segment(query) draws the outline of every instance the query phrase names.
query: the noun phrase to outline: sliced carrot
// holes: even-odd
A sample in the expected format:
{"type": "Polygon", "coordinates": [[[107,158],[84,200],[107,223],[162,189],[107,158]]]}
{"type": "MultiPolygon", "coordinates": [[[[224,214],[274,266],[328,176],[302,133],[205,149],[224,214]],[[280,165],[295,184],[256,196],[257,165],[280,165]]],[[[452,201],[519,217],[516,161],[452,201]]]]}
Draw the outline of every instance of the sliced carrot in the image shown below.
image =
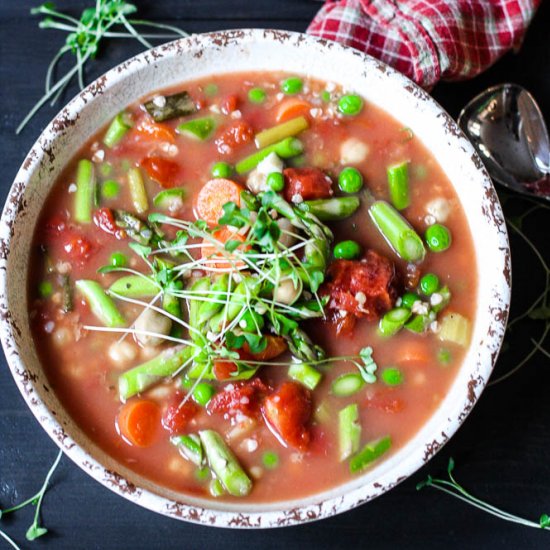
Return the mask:
{"type": "Polygon", "coordinates": [[[430,361],[430,348],[428,342],[420,337],[413,340],[408,340],[403,343],[402,344],[397,354],[398,359],[397,364],[408,364],[427,365],[430,361]]]}
{"type": "MultiPolygon", "coordinates": [[[[239,241],[244,243],[246,239],[245,236],[239,234],[238,232],[227,227],[222,227],[221,229],[213,233],[212,237],[221,243],[217,246],[208,239],[203,239],[201,250],[201,257],[204,259],[219,259],[219,261],[213,262],[208,264],[209,267],[214,267],[220,269],[238,269],[243,267],[247,264],[241,260],[233,261],[234,255],[227,251],[221,250],[228,241],[239,241]]],[[[245,244],[237,246],[237,250],[242,251],[249,250],[251,246],[245,244]]]]}
{"type": "Polygon", "coordinates": [[[287,343],[283,338],[279,336],[267,335],[267,345],[265,349],[261,352],[253,354],[250,351],[248,343],[244,344],[243,349],[246,353],[250,353],[255,361],[268,361],[277,357],[283,353],[287,350],[287,343]]]}
{"type": "Polygon", "coordinates": [[[196,202],[196,210],[197,218],[201,219],[212,225],[216,225],[219,219],[223,214],[223,205],[229,202],[233,202],[240,206],[240,194],[243,189],[241,185],[231,180],[220,178],[209,180],[202,188],[198,194],[196,202]]]}
{"type": "Polygon", "coordinates": [[[134,132],[142,139],[155,140],[167,142],[171,143],[175,143],[175,134],[171,127],[165,124],[154,122],[149,116],[144,116],[139,121],[134,128],[134,132]]]}
{"type": "Polygon", "coordinates": [[[307,101],[296,98],[289,98],[282,102],[279,106],[276,113],[276,121],[280,123],[300,116],[309,117],[309,112],[311,108],[311,104],[307,101]]]}
{"type": "Polygon", "coordinates": [[[125,440],[134,445],[141,447],[146,447],[152,444],[161,426],[161,413],[160,408],[155,402],[148,400],[138,400],[126,403],[121,409],[118,415],[117,423],[120,434],[125,440]]]}

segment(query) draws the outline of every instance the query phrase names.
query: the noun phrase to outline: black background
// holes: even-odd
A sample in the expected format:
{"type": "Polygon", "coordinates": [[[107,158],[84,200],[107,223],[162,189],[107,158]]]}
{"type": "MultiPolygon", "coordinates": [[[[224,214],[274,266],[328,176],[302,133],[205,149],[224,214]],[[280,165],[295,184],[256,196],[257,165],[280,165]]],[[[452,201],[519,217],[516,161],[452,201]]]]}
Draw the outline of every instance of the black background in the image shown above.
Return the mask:
{"type": "MultiPolygon", "coordinates": [[[[31,544],[23,536],[33,517],[31,508],[3,518],[0,524],[23,547],[106,549],[193,548],[327,548],[540,548],[550,546],[550,533],[507,523],[480,512],[434,490],[416,491],[415,485],[429,473],[443,474],[449,456],[455,456],[457,477],[478,496],[508,511],[536,520],[544,512],[550,513],[550,360],[539,353],[519,372],[508,380],[487,389],[467,421],[450,442],[426,467],[394,490],[358,509],[321,522],[279,530],[239,531],[201,527],[172,520],[142,509],[104,488],[63,457],[43,506],[43,521],[51,533],[31,544]]],[[[38,19],[29,15],[32,0],[0,0],[0,193],[2,202],[27,151],[55,112],[45,108],[17,138],[13,129],[43,91],[43,80],[47,64],[64,41],[63,33],[38,29],[38,19]]],[[[0,361],[0,507],[6,507],[37,492],[58,450],[29,412],[12,379],[3,357],[0,361]]],[[[191,33],[243,27],[269,27],[303,31],[321,4],[311,0],[149,0],[138,1],[140,17],[175,24],[191,33]]],[[[536,96],[548,122],[550,115],[550,3],[546,2],[540,9],[519,53],[507,55],[485,74],[469,82],[439,84],[432,93],[454,118],[467,101],[487,86],[508,80],[522,84],[536,96]]],[[[544,275],[522,241],[512,235],[514,271],[513,316],[522,311],[544,286],[544,275]]],[[[530,337],[540,334],[540,322],[526,321],[509,339],[509,348],[498,361],[496,376],[504,373],[531,349],[530,337]]],[[[138,42],[110,40],[87,70],[88,81],[142,49],[138,42]]],[[[535,216],[525,229],[550,259],[548,210],[535,216]]],[[[93,0],[57,1],[60,8],[75,15],[93,0]]],[[[508,200],[504,207],[509,217],[522,209],[518,200],[508,200]]],[[[76,93],[78,87],[73,83],[64,101],[76,93]]]]}

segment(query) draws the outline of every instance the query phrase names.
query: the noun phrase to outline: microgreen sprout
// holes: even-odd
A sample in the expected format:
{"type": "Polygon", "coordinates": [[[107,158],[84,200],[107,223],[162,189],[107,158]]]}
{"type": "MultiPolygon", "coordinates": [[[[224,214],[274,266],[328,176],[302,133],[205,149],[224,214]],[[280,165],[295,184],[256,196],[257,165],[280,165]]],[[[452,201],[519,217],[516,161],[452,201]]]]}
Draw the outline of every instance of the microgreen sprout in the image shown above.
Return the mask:
{"type": "Polygon", "coordinates": [[[447,469],[448,480],[435,478],[428,476],[427,479],[417,484],[416,488],[419,490],[429,487],[443,492],[460,500],[472,506],[490,514],[500,519],[525,526],[539,529],[550,530],[550,517],[546,514],[542,514],[538,521],[531,521],[509,513],[487,503],[469,493],[464,487],[457,482],[453,474],[455,466],[454,460],[450,457],[447,469]]]}
{"type": "Polygon", "coordinates": [[[132,38],[137,40],[146,48],[153,47],[148,39],[158,40],[188,36],[186,33],[175,27],[143,20],[127,19],[138,10],[136,6],[123,0],[96,0],[95,6],[84,10],[79,19],[58,11],[53,2],[46,2],[31,10],[31,14],[46,16],[39,24],[40,29],[54,29],[63,31],[68,33],[64,44],[53,58],[48,67],[45,80],[45,92],[16,129],[16,134],[21,131],[43,105],[50,101],[52,106],[56,103],[72,80],[76,77],[80,88],[84,88],[84,67],[87,61],[96,57],[101,41],[105,38],[132,38]],[[58,64],[63,57],[70,52],[76,57],[76,63],[66,74],[54,82],[54,75],[58,64]],[[165,31],[161,33],[141,33],[136,30],[140,25],[165,31]]]}
{"type": "MultiPolygon", "coordinates": [[[[51,478],[60,461],[63,454],[60,450],[55,460],[47,474],[41,489],[33,496],[19,504],[4,510],[0,510],[0,518],[9,513],[22,509],[28,505],[32,505],[36,507],[33,522],[26,532],[26,536],[27,540],[32,541],[46,534],[48,530],[39,524],[41,506],[51,478]]],[[[19,549],[18,545],[5,533],[0,530],[0,536],[6,540],[14,549],[19,549]]]]}

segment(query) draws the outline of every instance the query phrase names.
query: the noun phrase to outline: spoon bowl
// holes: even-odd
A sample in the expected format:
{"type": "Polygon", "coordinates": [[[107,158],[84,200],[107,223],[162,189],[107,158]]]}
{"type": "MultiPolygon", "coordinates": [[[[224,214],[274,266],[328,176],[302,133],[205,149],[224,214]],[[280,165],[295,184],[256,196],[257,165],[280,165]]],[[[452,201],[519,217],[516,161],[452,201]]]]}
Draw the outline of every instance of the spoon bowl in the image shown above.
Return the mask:
{"type": "Polygon", "coordinates": [[[493,179],[510,189],[528,195],[550,200],[550,142],[547,129],[540,109],[531,94],[519,85],[513,84],[502,84],[486,90],[469,102],[459,115],[458,124],[473,143],[493,179]]]}

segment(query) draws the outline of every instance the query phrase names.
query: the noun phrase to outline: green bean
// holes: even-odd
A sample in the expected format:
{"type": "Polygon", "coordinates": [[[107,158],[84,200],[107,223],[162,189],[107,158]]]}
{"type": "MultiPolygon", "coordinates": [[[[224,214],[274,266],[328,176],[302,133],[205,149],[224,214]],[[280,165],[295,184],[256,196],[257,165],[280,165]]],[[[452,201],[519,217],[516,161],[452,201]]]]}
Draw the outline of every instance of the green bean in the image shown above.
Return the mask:
{"type": "Polygon", "coordinates": [[[336,244],[334,248],[333,254],[336,259],[342,259],[351,260],[355,259],[359,257],[361,253],[361,248],[359,244],[355,241],[351,240],[343,241],[336,244]]]}
{"type": "Polygon", "coordinates": [[[120,400],[124,401],[137,394],[142,392],[160,381],[164,378],[173,375],[187,361],[193,356],[193,349],[185,346],[176,346],[168,348],[152,359],[121,374],[118,380],[118,387],[120,400]]]}
{"type": "Polygon", "coordinates": [[[156,97],[145,103],[144,106],[148,113],[157,122],[161,122],[178,117],[190,115],[198,111],[194,101],[187,91],[183,91],[178,93],[166,96],[162,96],[156,97]]]}
{"type": "Polygon", "coordinates": [[[423,260],[426,252],[422,241],[418,235],[406,220],[391,205],[384,201],[379,200],[374,202],[369,209],[369,214],[377,228],[385,239],[388,244],[401,259],[412,262],[418,262],[423,260]]]}
{"type": "Polygon", "coordinates": [[[229,275],[224,273],[214,281],[210,288],[210,294],[204,295],[205,301],[201,302],[198,307],[197,318],[197,322],[198,326],[201,326],[222,309],[223,304],[218,302],[226,299],[228,294],[233,290],[233,284],[230,285],[229,275]]]}
{"type": "Polygon", "coordinates": [[[309,127],[309,124],[307,120],[304,116],[299,116],[285,122],[264,130],[255,135],[255,140],[256,146],[260,149],[281,141],[286,138],[296,135],[309,127]]]}
{"type": "Polygon", "coordinates": [[[402,329],[405,325],[405,324],[411,316],[411,311],[405,307],[397,307],[387,312],[380,320],[379,325],[379,332],[384,336],[390,337],[394,335],[402,329]]]}
{"type": "Polygon", "coordinates": [[[387,176],[390,196],[393,206],[398,210],[402,210],[406,208],[410,205],[409,180],[408,173],[408,162],[402,162],[402,163],[388,167],[387,172],[387,176]]]}
{"type": "Polygon", "coordinates": [[[130,298],[151,298],[157,295],[161,290],[161,288],[154,280],[147,276],[129,275],[117,279],[109,288],[108,292],[114,294],[130,298]]]}
{"type": "Polygon", "coordinates": [[[125,112],[121,112],[115,116],[107,130],[103,140],[103,142],[107,147],[112,148],[120,142],[132,126],[132,122],[129,114],[125,112]]]}
{"type": "Polygon", "coordinates": [[[92,207],[95,183],[94,167],[91,161],[86,159],[81,159],[78,164],[76,179],[76,189],[74,201],[74,218],[77,223],[90,223],[92,220],[92,207]]]}
{"type": "Polygon", "coordinates": [[[331,392],[338,397],[345,397],[353,395],[362,389],[365,383],[360,374],[356,373],[347,373],[336,378],[333,382],[331,388],[331,392]]]}
{"type": "Polygon", "coordinates": [[[360,199],[357,197],[336,197],[338,198],[321,199],[305,201],[297,206],[300,210],[308,212],[312,214],[322,221],[338,221],[349,217],[360,207],[360,199]]]}
{"type": "Polygon", "coordinates": [[[209,465],[230,495],[235,496],[245,496],[250,493],[252,486],[252,482],[245,472],[232,452],[218,433],[212,430],[201,430],[199,434],[209,465]]]}
{"type": "Polygon", "coordinates": [[[97,281],[87,280],[77,280],[75,284],[78,291],[82,294],[89,305],[94,315],[107,327],[122,327],[126,325],[126,321],[117,308],[111,297],[106,294],[103,288],[97,281]]]}
{"type": "Polygon", "coordinates": [[[363,470],[370,465],[391,448],[392,441],[390,436],[386,436],[377,440],[367,443],[363,449],[350,459],[349,468],[351,473],[356,473],[363,470]]]}
{"type": "Polygon", "coordinates": [[[243,174],[252,170],[265,158],[270,154],[274,152],[280,157],[285,159],[290,158],[299,154],[303,151],[303,145],[301,141],[293,137],[288,137],[277,143],[270,145],[243,159],[236,164],[235,169],[238,174],[243,174]]]}
{"type": "Polygon", "coordinates": [[[205,463],[204,451],[202,447],[201,441],[199,436],[195,434],[189,434],[185,435],[177,435],[170,438],[171,443],[178,448],[178,450],[182,456],[200,468],[205,463]]]}
{"type": "Polygon", "coordinates": [[[312,366],[306,363],[296,362],[291,365],[288,370],[288,376],[292,379],[298,381],[311,390],[315,389],[321,380],[322,376],[321,373],[312,366]]]}
{"type": "Polygon", "coordinates": [[[180,134],[199,141],[205,141],[211,136],[216,126],[214,119],[211,117],[203,117],[187,121],[177,126],[176,131],[180,134]]]}
{"type": "Polygon", "coordinates": [[[426,315],[416,314],[404,325],[406,329],[412,332],[420,334],[424,333],[427,329],[432,320],[426,313],[426,315]]]}
{"type": "Polygon", "coordinates": [[[358,405],[354,403],[347,406],[343,409],[339,411],[339,458],[342,462],[358,451],[360,443],[361,431],[361,426],[359,422],[359,412],[358,405]]]}
{"type": "Polygon", "coordinates": [[[128,172],[128,185],[133,205],[137,213],[143,213],[147,211],[149,206],[145,186],[141,172],[139,168],[133,167],[128,172]]]}

